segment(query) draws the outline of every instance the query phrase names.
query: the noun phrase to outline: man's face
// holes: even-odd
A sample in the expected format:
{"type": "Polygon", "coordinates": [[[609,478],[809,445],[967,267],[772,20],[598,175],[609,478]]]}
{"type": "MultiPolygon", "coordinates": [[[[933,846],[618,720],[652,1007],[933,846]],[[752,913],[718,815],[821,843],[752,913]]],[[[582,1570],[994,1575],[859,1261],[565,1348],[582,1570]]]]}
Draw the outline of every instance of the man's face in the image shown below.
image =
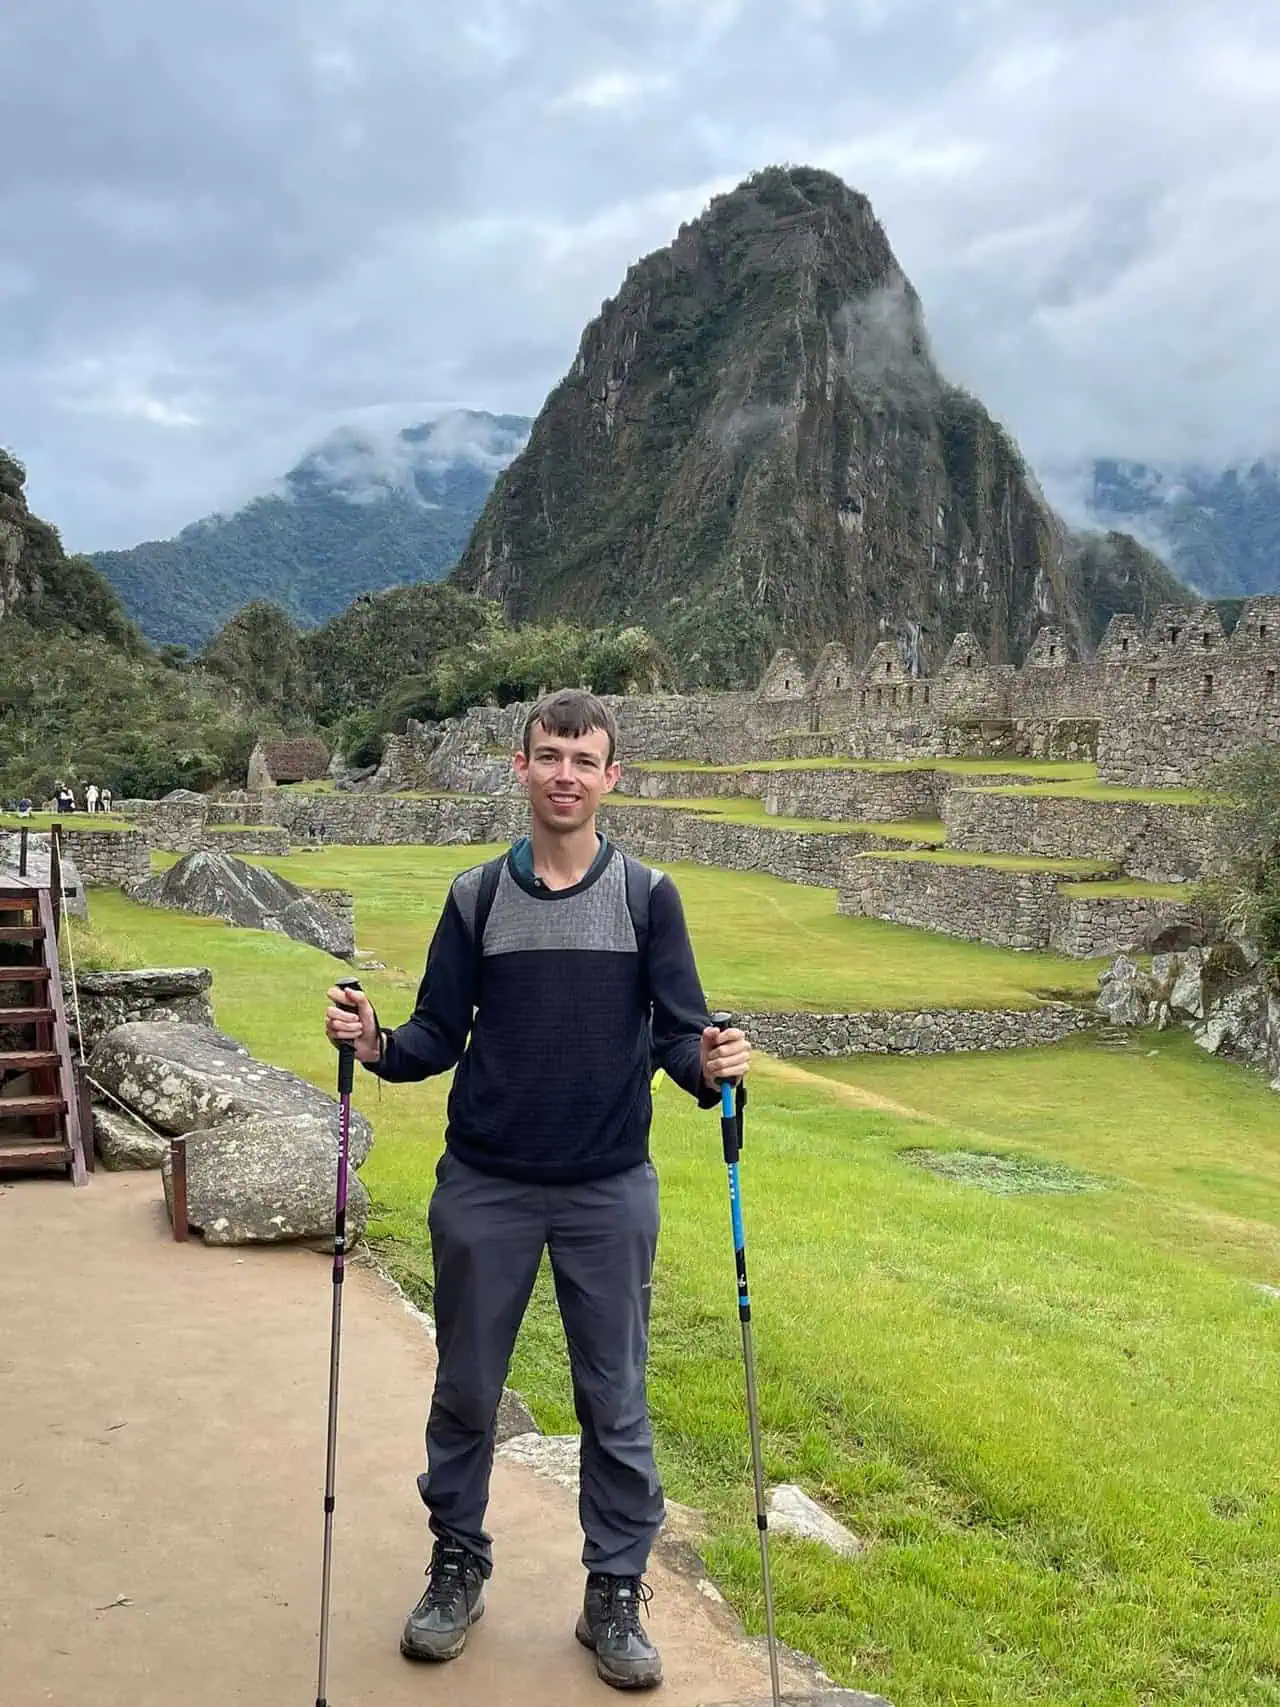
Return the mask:
{"type": "Polygon", "coordinates": [[[543,827],[563,834],[581,828],[592,820],[601,798],[615,787],[620,775],[619,763],[607,761],[609,741],[606,731],[592,730],[578,737],[565,737],[549,734],[537,723],[531,733],[529,757],[520,751],[515,757],[515,771],[530,800],[531,811],[543,827]]]}

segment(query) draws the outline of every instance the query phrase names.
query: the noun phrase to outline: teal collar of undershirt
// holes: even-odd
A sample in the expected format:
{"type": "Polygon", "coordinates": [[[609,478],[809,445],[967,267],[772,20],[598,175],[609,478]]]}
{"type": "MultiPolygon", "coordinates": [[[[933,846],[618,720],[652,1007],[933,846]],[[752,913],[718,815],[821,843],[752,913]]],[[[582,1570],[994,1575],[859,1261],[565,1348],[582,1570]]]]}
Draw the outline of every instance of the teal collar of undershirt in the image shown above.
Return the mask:
{"type": "MultiPolygon", "coordinates": [[[[520,878],[533,887],[540,888],[545,886],[534,870],[532,842],[528,836],[522,836],[511,848],[510,857],[514,871],[520,878]]],[[[597,875],[609,856],[609,845],[604,835],[597,830],[598,850],[590,868],[581,881],[585,883],[597,875]]]]}

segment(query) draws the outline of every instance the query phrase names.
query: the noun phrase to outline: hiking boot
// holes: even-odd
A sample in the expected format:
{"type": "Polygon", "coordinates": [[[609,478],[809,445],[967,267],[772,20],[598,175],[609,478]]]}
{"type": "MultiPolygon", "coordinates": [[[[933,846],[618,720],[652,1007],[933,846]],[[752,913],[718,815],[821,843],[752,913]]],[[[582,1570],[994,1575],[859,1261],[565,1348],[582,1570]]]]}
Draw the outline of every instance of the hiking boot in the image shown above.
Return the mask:
{"type": "Polygon", "coordinates": [[[401,1654],[414,1659],[443,1661],[455,1658],[463,1650],[469,1627],[484,1614],[484,1577],[478,1561],[460,1545],[437,1539],[428,1570],[428,1587],[406,1621],[400,1643],[401,1654]]]}
{"type": "Polygon", "coordinates": [[[603,1681],[618,1689],[644,1689],[658,1686],[663,1679],[660,1655],[641,1627],[641,1608],[649,1603],[653,1592],[638,1578],[589,1573],[582,1612],[574,1632],[579,1643],[595,1652],[597,1673],[603,1681]]]}

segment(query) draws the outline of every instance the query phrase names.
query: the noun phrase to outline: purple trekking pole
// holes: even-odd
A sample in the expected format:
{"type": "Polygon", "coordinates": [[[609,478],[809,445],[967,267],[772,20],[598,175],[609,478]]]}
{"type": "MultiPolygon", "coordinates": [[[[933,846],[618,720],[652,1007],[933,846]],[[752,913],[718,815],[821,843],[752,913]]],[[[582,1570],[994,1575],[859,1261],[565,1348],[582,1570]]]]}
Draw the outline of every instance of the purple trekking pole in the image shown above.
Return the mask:
{"type": "MultiPolygon", "coordinates": [[[[333,1516],[335,1505],[335,1484],[339,1366],[342,1296],[345,1267],[345,1228],[348,1186],[351,1098],[354,1080],[355,1049],[351,1044],[338,1045],[339,1132],[337,1182],[334,1225],[332,1310],[325,1491],[324,1498],[324,1534],[318,1677],[316,1707],[327,1707],[326,1694],[333,1516]]],[[[361,991],[358,979],[338,980],[339,990],[361,991]]]]}

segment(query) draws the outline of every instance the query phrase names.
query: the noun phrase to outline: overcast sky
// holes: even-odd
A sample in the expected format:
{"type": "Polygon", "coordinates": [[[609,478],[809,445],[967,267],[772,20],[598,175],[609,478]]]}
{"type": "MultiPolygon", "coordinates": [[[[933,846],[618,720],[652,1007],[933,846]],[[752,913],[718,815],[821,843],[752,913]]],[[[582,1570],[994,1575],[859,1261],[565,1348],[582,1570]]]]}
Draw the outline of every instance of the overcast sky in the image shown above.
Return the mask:
{"type": "Polygon", "coordinates": [[[1004,419],[1042,475],[1098,453],[1221,462],[1280,449],[1280,6],[1266,0],[846,0],[115,0],[8,0],[0,14],[0,439],[28,463],[30,499],[76,549],[135,544],[267,488],[309,444],[341,421],[409,422],[446,403],[533,414],[572,359],[581,329],[634,261],[751,170],[780,160],[829,166],[870,197],[924,303],[940,365],[1004,419]]]}

